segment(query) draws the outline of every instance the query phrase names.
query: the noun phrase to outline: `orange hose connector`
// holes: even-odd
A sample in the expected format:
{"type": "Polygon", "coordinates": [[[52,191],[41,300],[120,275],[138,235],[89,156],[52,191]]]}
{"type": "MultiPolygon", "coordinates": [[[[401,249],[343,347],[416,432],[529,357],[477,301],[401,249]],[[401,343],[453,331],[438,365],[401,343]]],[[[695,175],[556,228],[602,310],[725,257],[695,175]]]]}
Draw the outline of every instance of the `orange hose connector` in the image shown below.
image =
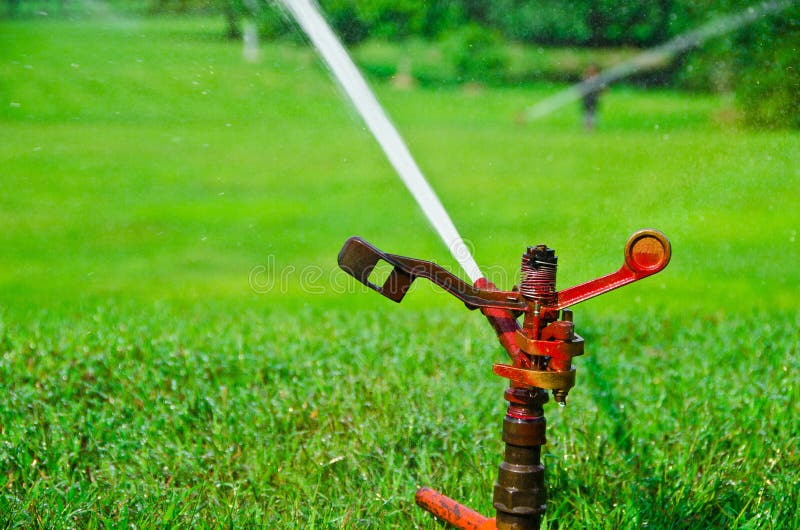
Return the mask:
{"type": "Polygon", "coordinates": [[[424,487],[416,491],[415,500],[418,505],[438,518],[459,529],[466,530],[496,530],[495,518],[488,518],[444,495],[430,488],[424,487]]]}

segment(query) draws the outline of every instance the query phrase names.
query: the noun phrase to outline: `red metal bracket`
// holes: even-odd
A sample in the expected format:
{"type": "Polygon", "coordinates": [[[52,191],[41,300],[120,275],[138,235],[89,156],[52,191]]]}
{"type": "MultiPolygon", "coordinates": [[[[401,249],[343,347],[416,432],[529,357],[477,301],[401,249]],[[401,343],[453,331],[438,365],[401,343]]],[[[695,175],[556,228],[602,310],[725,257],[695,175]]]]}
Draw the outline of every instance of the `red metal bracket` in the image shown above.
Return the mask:
{"type": "MultiPolygon", "coordinates": [[[[489,308],[528,312],[532,311],[532,304],[518,292],[491,289],[489,282],[483,283],[479,280],[474,287],[434,262],[385,253],[358,237],[351,237],[345,243],[338,256],[338,262],[341,268],[365,285],[397,303],[401,301],[416,278],[426,278],[464,302],[470,309],[489,308]],[[382,286],[370,282],[369,278],[374,268],[381,259],[393,266],[393,270],[382,286]]],[[[671,246],[665,235],[658,230],[646,229],[635,232],[627,241],[624,254],[625,260],[623,266],[616,272],[558,292],[556,304],[543,307],[543,311],[555,312],[659,272],[670,262],[671,246]]]]}
{"type": "Polygon", "coordinates": [[[616,272],[558,292],[558,304],[550,309],[556,310],[563,309],[657,273],[666,267],[671,257],[671,244],[664,234],[659,231],[651,229],[636,231],[627,241],[624,253],[625,261],[622,267],[616,272]]]}

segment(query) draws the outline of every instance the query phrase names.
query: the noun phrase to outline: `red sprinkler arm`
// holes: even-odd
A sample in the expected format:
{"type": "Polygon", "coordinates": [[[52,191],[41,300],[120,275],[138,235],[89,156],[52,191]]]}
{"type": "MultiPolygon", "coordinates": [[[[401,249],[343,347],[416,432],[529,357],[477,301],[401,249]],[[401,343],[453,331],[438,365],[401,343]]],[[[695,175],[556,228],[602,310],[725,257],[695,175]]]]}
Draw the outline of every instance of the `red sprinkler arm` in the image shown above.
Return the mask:
{"type": "Polygon", "coordinates": [[[489,307],[522,311],[526,310],[527,304],[519,293],[485,289],[475,287],[462,280],[447,270],[433,262],[391,254],[383,252],[359,237],[351,237],[345,243],[338,256],[338,264],[346,272],[367,286],[395,302],[401,302],[415,278],[426,278],[464,302],[470,310],[479,307],[489,307]],[[393,266],[393,270],[381,287],[368,280],[375,267],[381,260],[393,266]]]}
{"type": "Polygon", "coordinates": [[[557,304],[547,309],[558,310],[563,309],[657,273],[665,268],[671,259],[671,246],[669,241],[662,232],[652,229],[645,229],[638,231],[631,235],[626,244],[624,253],[625,261],[622,267],[616,272],[561,291],[557,293],[557,304]]]}
{"type": "MultiPolygon", "coordinates": [[[[338,262],[341,268],[365,285],[396,302],[400,302],[416,278],[426,278],[461,300],[471,309],[479,308],[492,308],[514,311],[531,312],[533,304],[518,291],[499,291],[487,279],[480,279],[472,286],[434,262],[385,253],[359,237],[351,237],[345,243],[338,256],[338,262]],[[382,260],[393,266],[392,272],[381,287],[368,280],[377,263],[382,260]]],[[[624,254],[625,261],[622,267],[616,272],[567,289],[556,293],[555,304],[543,304],[542,311],[558,311],[661,271],[669,262],[671,255],[671,246],[665,235],[658,230],[644,229],[634,233],[627,241],[624,254]]]]}

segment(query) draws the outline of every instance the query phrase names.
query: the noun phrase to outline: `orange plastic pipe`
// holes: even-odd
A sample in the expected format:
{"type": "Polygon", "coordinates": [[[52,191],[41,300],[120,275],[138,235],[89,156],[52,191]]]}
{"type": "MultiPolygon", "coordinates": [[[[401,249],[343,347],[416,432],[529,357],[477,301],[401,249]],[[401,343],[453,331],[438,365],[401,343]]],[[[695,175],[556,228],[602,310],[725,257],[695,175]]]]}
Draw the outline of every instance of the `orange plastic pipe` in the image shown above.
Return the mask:
{"type": "Polygon", "coordinates": [[[418,505],[438,518],[459,529],[466,530],[496,530],[495,519],[485,517],[477,512],[430,488],[424,487],[416,491],[415,500],[418,505]]]}

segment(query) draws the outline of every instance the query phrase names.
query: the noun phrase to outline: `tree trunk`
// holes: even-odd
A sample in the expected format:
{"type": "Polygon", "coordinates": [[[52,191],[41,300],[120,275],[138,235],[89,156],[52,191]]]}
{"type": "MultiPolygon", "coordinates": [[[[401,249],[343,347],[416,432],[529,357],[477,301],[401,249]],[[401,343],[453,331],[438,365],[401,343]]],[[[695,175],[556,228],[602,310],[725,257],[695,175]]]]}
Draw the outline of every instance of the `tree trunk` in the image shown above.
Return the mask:
{"type": "Polygon", "coordinates": [[[223,11],[227,24],[226,38],[233,40],[238,40],[243,36],[239,24],[239,19],[240,19],[238,11],[231,0],[226,0],[223,5],[223,11]]]}

